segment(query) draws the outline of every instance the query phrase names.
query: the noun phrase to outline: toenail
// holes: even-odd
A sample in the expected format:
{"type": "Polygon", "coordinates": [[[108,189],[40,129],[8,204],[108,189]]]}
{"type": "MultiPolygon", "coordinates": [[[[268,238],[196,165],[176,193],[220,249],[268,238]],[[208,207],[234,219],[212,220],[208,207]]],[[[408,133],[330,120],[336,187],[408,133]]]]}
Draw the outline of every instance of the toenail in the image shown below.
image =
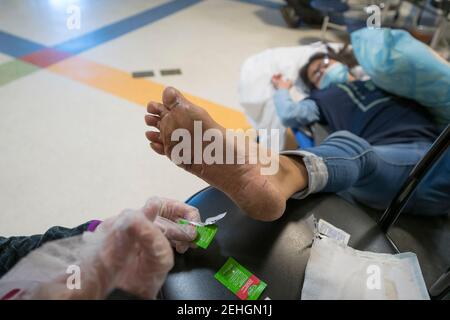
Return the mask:
{"type": "Polygon", "coordinates": [[[180,104],[178,103],[180,102],[176,101],[168,108],[171,109],[172,109],[178,106],[180,104]]]}

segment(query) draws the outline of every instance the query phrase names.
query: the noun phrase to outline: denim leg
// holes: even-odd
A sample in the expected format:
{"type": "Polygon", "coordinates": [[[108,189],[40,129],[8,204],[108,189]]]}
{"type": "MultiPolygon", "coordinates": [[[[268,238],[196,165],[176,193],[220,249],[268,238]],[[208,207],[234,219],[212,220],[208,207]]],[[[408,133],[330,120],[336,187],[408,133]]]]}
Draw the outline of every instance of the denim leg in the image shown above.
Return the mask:
{"type": "Polygon", "coordinates": [[[365,140],[347,131],[340,131],[332,134],[318,146],[302,150],[282,152],[287,155],[297,155],[302,157],[309,175],[309,185],[308,189],[296,194],[295,198],[302,198],[311,193],[320,192],[335,192],[347,191],[357,200],[371,207],[381,209],[385,208],[389,203],[414,166],[426,152],[430,144],[426,143],[416,143],[379,146],[372,146],[365,140]]]}
{"type": "MultiPolygon", "coordinates": [[[[398,144],[379,146],[373,146],[373,152],[377,165],[377,169],[371,174],[357,181],[353,187],[349,189],[349,193],[357,200],[371,207],[378,209],[385,209],[389,204],[400,188],[406,180],[412,170],[429,149],[431,143],[422,143],[398,144]]],[[[410,201],[411,205],[414,201],[410,201]]]]}

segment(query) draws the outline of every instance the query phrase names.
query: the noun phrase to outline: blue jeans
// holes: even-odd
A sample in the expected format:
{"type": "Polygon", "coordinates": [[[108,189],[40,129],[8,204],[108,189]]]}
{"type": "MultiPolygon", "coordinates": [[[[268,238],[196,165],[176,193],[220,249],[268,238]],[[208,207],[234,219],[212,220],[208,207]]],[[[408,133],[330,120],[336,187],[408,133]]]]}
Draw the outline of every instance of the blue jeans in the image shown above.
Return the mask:
{"type": "MultiPolygon", "coordinates": [[[[347,191],[355,200],[375,209],[385,209],[396,194],[413,168],[429,149],[431,142],[419,142],[404,144],[397,144],[378,146],[372,146],[365,140],[347,131],[339,131],[332,134],[318,146],[302,150],[282,152],[287,155],[297,155],[302,157],[309,175],[309,188],[293,196],[297,198],[303,198],[309,194],[319,192],[338,192],[347,191]]],[[[443,214],[442,208],[432,208],[427,204],[419,207],[426,208],[428,212],[419,212],[423,214],[443,214]]],[[[436,202],[448,208],[449,194],[443,195],[443,199],[436,202]]],[[[427,199],[416,193],[410,202],[420,201],[427,203],[427,199]]],[[[409,207],[414,208],[411,202],[409,207]]]]}

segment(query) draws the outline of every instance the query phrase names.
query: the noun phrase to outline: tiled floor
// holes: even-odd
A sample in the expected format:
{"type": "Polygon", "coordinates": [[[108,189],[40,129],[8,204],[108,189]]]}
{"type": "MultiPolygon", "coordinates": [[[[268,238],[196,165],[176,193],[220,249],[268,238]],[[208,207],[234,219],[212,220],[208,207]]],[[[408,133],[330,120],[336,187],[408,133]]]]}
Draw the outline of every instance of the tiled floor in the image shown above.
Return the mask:
{"type": "MultiPolygon", "coordinates": [[[[0,235],[23,235],[41,232],[53,225],[74,226],[93,218],[103,218],[116,214],[123,208],[141,206],[148,197],[156,195],[183,200],[205,186],[204,182],[185,172],[151,151],[144,136],[146,128],[143,121],[145,100],[160,96],[162,85],[172,85],[203,100],[205,108],[221,108],[217,117],[225,117],[229,111],[234,118],[241,109],[238,102],[237,84],[240,66],[244,59],[269,47],[298,45],[302,39],[319,36],[317,30],[294,30],[285,28],[279,11],[263,4],[271,3],[275,5],[281,1],[261,1],[262,5],[230,0],[189,1],[143,0],[122,1],[54,0],[43,1],[23,0],[7,0],[0,3],[0,32],[45,46],[54,46],[68,40],[102,30],[102,34],[93,38],[98,42],[63,61],[56,59],[44,68],[24,63],[8,49],[18,42],[13,40],[0,43],[0,196],[0,235]],[[67,8],[72,3],[81,8],[81,30],[67,30],[67,8]],[[117,27],[120,20],[144,13],[158,17],[144,25],[133,29],[133,22],[117,27]],[[143,70],[155,70],[155,77],[144,81],[127,78],[129,73],[143,70]],[[181,75],[163,77],[158,74],[160,69],[181,68],[181,75]],[[103,73],[103,80],[91,81],[89,72],[103,73]],[[149,88],[134,100],[136,88],[149,88]],[[184,7],[174,8],[174,2],[184,1],[184,7]],[[118,88],[108,84],[120,80],[118,88]],[[120,28],[122,34],[114,35],[120,28]],[[123,28],[132,30],[123,33],[123,28]]],[[[25,48],[21,47],[12,51],[19,52],[25,48]]]]}

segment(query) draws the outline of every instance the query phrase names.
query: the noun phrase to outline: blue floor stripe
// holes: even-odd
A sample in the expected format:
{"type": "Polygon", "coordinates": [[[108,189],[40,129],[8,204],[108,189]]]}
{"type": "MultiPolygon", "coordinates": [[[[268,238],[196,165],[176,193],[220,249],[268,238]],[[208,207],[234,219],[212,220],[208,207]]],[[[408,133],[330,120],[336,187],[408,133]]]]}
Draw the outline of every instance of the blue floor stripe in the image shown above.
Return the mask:
{"type": "Polygon", "coordinates": [[[0,52],[16,58],[26,55],[45,48],[45,46],[39,44],[25,39],[5,32],[0,30],[0,52]]]}
{"type": "MultiPolygon", "coordinates": [[[[186,8],[202,1],[203,0],[175,0],[168,3],[147,10],[96,30],[73,39],[64,42],[52,48],[74,54],[77,54],[117,38],[144,26],[157,21],[186,8]]],[[[47,48],[46,46],[27,40],[0,30],[0,52],[16,58],[47,48]]]]}
{"type": "Polygon", "coordinates": [[[99,45],[117,38],[127,33],[157,21],[197,3],[201,2],[203,0],[176,0],[145,11],[94,31],[81,36],[77,38],[66,41],[53,48],[74,54],[77,54],[95,47],[99,45]]]}
{"type": "Polygon", "coordinates": [[[272,9],[279,9],[284,5],[281,3],[268,0],[234,0],[237,1],[252,4],[261,6],[272,9]]]}

